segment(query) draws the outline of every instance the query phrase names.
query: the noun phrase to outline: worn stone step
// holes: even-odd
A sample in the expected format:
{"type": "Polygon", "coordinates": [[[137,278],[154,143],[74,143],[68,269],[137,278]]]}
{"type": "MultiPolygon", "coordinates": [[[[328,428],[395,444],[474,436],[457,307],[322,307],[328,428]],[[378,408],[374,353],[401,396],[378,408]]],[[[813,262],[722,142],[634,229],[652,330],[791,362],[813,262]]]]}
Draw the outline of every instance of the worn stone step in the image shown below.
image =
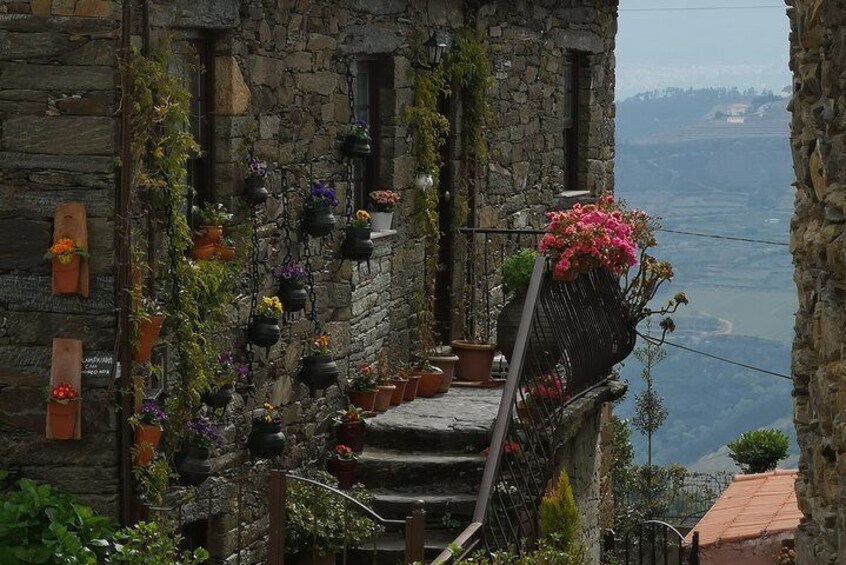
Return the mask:
{"type": "Polygon", "coordinates": [[[414,487],[425,493],[430,485],[440,486],[447,485],[464,490],[468,487],[479,486],[485,463],[484,456],[477,454],[467,454],[459,452],[444,452],[440,453],[383,449],[370,447],[363,452],[358,461],[357,478],[366,486],[372,488],[403,488],[414,487]]]}
{"type": "Polygon", "coordinates": [[[403,519],[410,515],[415,502],[422,501],[426,512],[427,523],[435,527],[444,526],[444,517],[448,516],[462,523],[469,522],[475,508],[478,491],[466,492],[437,492],[429,491],[425,492],[409,490],[401,491],[396,491],[381,489],[375,489],[370,492],[374,495],[373,508],[384,517],[394,519],[403,519]]]}
{"type": "MultiPolygon", "coordinates": [[[[349,551],[347,563],[351,565],[395,565],[404,563],[405,538],[403,531],[397,532],[386,532],[376,542],[377,553],[374,560],[373,544],[368,544],[361,548],[349,551]]],[[[437,530],[431,531],[427,529],[424,541],[425,551],[425,557],[427,562],[437,557],[459,534],[464,528],[456,530],[437,530]]]]}

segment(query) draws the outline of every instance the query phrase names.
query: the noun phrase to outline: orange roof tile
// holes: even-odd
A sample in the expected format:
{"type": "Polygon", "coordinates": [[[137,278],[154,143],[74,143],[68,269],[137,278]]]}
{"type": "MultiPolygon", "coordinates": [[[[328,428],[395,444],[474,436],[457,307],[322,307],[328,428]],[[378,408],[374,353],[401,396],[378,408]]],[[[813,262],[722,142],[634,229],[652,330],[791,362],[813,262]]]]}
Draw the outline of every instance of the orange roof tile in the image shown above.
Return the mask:
{"type": "Polygon", "coordinates": [[[733,481],[687,537],[687,542],[691,541],[694,531],[698,531],[700,546],[710,545],[720,541],[749,539],[759,537],[763,532],[771,533],[795,530],[802,515],[798,507],[794,485],[799,472],[794,470],[777,470],[767,473],[734,476],[733,481]]]}

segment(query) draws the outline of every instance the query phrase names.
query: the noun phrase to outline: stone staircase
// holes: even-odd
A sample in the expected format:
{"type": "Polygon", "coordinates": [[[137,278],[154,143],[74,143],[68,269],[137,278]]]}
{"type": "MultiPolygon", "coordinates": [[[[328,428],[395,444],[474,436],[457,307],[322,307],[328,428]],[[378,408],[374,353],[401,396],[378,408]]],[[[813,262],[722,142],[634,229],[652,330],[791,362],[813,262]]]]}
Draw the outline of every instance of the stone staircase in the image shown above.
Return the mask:
{"type": "MultiPolygon", "coordinates": [[[[423,500],[426,512],[426,560],[436,557],[470,523],[485,463],[482,452],[489,444],[490,433],[499,404],[502,389],[473,389],[453,387],[448,393],[429,399],[419,398],[368,420],[366,447],[359,459],[357,478],[374,494],[374,509],[385,518],[403,519],[410,514],[414,501],[423,500]]],[[[394,565],[403,561],[404,537],[401,531],[387,532],[377,541],[375,561],[372,547],[364,548],[351,557],[350,563],[394,565]]]]}

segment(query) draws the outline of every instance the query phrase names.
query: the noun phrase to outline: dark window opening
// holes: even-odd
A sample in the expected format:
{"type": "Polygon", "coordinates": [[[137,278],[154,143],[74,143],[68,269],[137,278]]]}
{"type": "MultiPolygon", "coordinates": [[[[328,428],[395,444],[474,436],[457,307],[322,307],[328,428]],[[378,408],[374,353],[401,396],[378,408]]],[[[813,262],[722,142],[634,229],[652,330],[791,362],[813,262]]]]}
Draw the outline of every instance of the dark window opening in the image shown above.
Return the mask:
{"type": "Polygon", "coordinates": [[[381,162],[383,150],[382,144],[383,110],[381,103],[382,90],[389,87],[390,68],[386,59],[359,59],[355,65],[355,79],[354,83],[355,101],[355,118],[365,120],[369,125],[372,153],[368,159],[355,159],[353,169],[353,189],[354,205],[355,209],[368,208],[368,193],[380,189],[381,162]]]}
{"type": "Polygon", "coordinates": [[[564,190],[583,190],[581,170],[583,165],[583,158],[580,139],[581,131],[587,110],[583,93],[583,86],[589,85],[589,73],[586,77],[584,72],[590,72],[587,55],[582,53],[570,53],[565,56],[564,69],[564,130],[563,134],[564,170],[564,190]]]}
{"type": "Polygon", "coordinates": [[[209,521],[205,519],[195,521],[185,524],[181,528],[180,533],[183,539],[180,544],[180,548],[184,551],[192,551],[201,548],[208,548],[208,541],[209,521]]]}

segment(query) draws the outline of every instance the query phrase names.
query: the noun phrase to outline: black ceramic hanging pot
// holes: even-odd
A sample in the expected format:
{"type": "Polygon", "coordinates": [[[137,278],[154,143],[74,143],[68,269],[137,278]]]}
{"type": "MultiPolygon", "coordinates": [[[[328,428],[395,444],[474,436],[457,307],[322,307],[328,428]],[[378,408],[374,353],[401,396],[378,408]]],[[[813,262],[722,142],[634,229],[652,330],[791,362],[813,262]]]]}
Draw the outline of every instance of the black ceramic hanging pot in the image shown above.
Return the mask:
{"type": "Polygon", "coordinates": [[[268,422],[262,418],[254,418],[252,421],[252,426],[248,441],[248,447],[251,453],[254,457],[263,459],[275,457],[284,453],[286,445],[286,439],[282,431],[282,423],[278,421],[274,421],[268,422]]]}
{"type": "Polygon", "coordinates": [[[185,443],[182,447],[180,451],[174,458],[174,465],[183,485],[194,486],[201,484],[210,476],[211,472],[210,452],[208,448],[198,446],[190,443],[185,443]]]}
{"type": "Polygon", "coordinates": [[[251,320],[248,329],[248,340],[253,344],[262,347],[270,347],[276,344],[281,338],[281,331],[278,319],[274,317],[258,315],[251,320]]]}
{"type": "Polygon", "coordinates": [[[344,140],[343,145],[343,151],[347,156],[357,158],[362,158],[370,156],[372,152],[371,144],[369,139],[357,137],[349,134],[344,140]]]}
{"type": "Polygon", "coordinates": [[[308,296],[307,290],[297,283],[292,283],[284,279],[281,279],[277,295],[281,302],[286,313],[292,313],[300,311],[305,307],[308,296]]]}
{"type": "Polygon", "coordinates": [[[339,375],[339,370],[331,354],[317,354],[304,357],[302,360],[302,366],[300,375],[303,382],[312,390],[323,390],[336,383],[339,375]]]}
{"type": "Polygon", "coordinates": [[[205,393],[203,396],[203,402],[212,409],[221,409],[226,408],[233,399],[234,387],[231,385],[225,385],[212,392],[205,393]]]}
{"type": "Polygon", "coordinates": [[[265,180],[263,177],[256,175],[251,175],[246,177],[245,176],[243,195],[245,200],[250,204],[254,206],[262,204],[267,200],[269,193],[265,186],[265,180]]]}
{"type": "Polygon", "coordinates": [[[371,237],[371,227],[348,227],[346,233],[342,249],[345,258],[356,261],[362,261],[367,260],[373,255],[374,246],[371,237]]]}
{"type": "Polygon", "coordinates": [[[330,208],[322,206],[312,208],[306,208],[303,220],[304,231],[313,237],[322,237],[328,235],[333,231],[337,221],[330,208]]]}

